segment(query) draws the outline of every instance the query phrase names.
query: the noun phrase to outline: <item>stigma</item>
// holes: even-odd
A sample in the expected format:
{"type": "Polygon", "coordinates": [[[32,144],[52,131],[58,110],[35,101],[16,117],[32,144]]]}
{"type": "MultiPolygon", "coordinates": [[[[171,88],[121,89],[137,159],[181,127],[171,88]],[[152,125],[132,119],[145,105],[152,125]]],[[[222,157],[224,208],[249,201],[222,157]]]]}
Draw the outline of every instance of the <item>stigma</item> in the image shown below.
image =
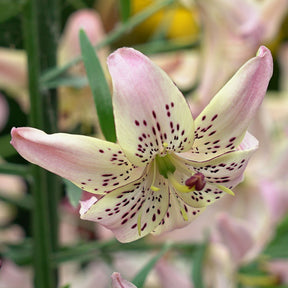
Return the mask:
{"type": "Polygon", "coordinates": [[[187,193],[195,191],[200,191],[205,187],[206,181],[205,183],[205,178],[203,174],[198,172],[190,177],[185,181],[185,185],[182,184],[178,182],[174,175],[170,173],[168,175],[168,179],[171,185],[178,191],[183,193],[187,193]]]}
{"type": "Polygon", "coordinates": [[[189,187],[190,188],[195,187],[195,189],[196,191],[200,191],[205,187],[206,183],[205,178],[203,174],[199,172],[197,172],[197,173],[193,175],[185,181],[185,185],[189,187]]]}

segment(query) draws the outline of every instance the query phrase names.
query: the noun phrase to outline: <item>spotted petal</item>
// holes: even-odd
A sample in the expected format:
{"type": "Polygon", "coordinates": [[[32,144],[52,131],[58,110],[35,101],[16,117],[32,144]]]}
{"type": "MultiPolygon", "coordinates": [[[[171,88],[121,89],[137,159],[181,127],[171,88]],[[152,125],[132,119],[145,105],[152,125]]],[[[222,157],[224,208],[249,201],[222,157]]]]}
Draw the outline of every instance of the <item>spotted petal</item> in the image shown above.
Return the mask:
{"type": "Polygon", "coordinates": [[[127,183],[139,178],[144,169],[134,167],[127,159],[121,150],[119,145],[91,137],[59,133],[49,135],[37,129],[31,128],[12,128],[12,139],[11,143],[20,154],[27,160],[63,177],[73,182],[82,189],[92,193],[101,194],[116,188],[127,184],[127,183]]]}
{"type": "Polygon", "coordinates": [[[181,93],[164,71],[163,71],[144,55],[137,51],[130,48],[122,48],[109,56],[108,61],[108,67],[112,77],[114,94],[113,97],[113,103],[117,136],[120,145],[130,161],[138,166],[143,166],[152,159],[154,155],[163,149],[163,142],[168,144],[167,150],[175,151],[179,152],[186,151],[192,146],[194,129],[192,116],[188,104],[181,93]]]}
{"type": "Polygon", "coordinates": [[[228,83],[220,90],[195,121],[195,139],[192,150],[196,153],[202,153],[198,157],[202,159],[212,157],[207,154],[213,153],[217,155],[225,152],[234,150],[240,143],[250,123],[261,103],[265,94],[268,84],[272,74],[272,59],[270,51],[266,47],[262,46],[258,51],[257,56],[246,62],[228,83]]]}
{"type": "Polygon", "coordinates": [[[168,203],[169,199],[168,192],[168,186],[164,183],[158,183],[158,187],[160,190],[156,192],[150,189],[152,178],[149,173],[140,179],[118,189],[116,189],[107,194],[97,201],[96,198],[88,203],[84,202],[80,211],[81,217],[82,219],[99,222],[102,225],[113,231],[117,239],[121,242],[130,242],[145,236],[155,229],[163,218],[168,208],[168,203]]]}
{"type": "MultiPolygon", "coordinates": [[[[179,192],[178,195],[189,205],[196,207],[203,207],[211,204],[225,195],[225,187],[231,189],[241,182],[243,179],[243,174],[250,158],[256,150],[258,146],[258,142],[254,136],[247,132],[242,142],[239,146],[238,150],[232,152],[228,152],[224,154],[202,162],[193,161],[188,158],[182,160],[191,171],[199,172],[203,174],[206,181],[206,185],[202,191],[196,191],[188,193],[183,193],[179,192]]],[[[176,175],[179,182],[185,182],[185,179],[181,178],[181,175],[176,175]]],[[[190,154],[185,152],[185,156],[189,155],[190,154]]],[[[178,154],[182,157],[184,157],[184,155],[178,154]]]]}
{"type": "Polygon", "coordinates": [[[205,207],[201,208],[197,208],[191,207],[184,202],[173,190],[170,190],[169,201],[169,207],[163,219],[160,223],[152,233],[153,234],[158,235],[164,232],[167,232],[176,229],[181,228],[189,224],[205,210],[205,207]]]}

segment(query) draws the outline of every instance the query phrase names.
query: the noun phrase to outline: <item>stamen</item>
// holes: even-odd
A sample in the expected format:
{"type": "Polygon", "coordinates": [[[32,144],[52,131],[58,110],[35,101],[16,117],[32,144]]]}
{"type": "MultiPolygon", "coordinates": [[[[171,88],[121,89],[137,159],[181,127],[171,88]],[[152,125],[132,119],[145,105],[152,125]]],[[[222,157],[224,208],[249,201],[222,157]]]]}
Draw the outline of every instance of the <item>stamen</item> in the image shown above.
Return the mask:
{"type": "Polygon", "coordinates": [[[176,190],[183,193],[187,193],[195,191],[195,187],[194,186],[192,187],[188,187],[187,185],[183,185],[179,183],[173,174],[169,173],[168,174],[168,179],[169,181],[176,190]]]}
{"type": "Polygon", "coordinates": [[[139,213],[138,215],[137,222],[137,226],[139,238],[141,235],[141,221],[142,213],[139,213]]]}
{"type": "Polygon", "coordinates": [[[184,221],[188,221],[188,216],[185,210],[181,205],[179,200],[178,197],[175,196],[177,201],[177,203],[179,207],[181,213],[184,220],[184,221]]]}
{"type": "Polygon", "coordinates": [[[164,142],[163,141],[162,146],[166,149],[168,147],[168,143],[164,142]]]}
{"type": "Polygon", "coordinates": [[[167,149],[166,148],[168,147],[168,143],[164,142],[163,141],[162,146],[161,153],[159,154],[166,154],[167,152],[166,151],[167,149]]]}
{"type": "Polygon", "coordinates": [[[156,164],[154,160],[153,163],[153,174],[152,185],[150,187],[151,190],[156,192],[160,190],[160,188],[155,186],[154,185],[156,178],[156,164]]]}
{"type": "Polygon", "coordinates": [[[235,196],[234,192],[228,188],[222,185],[216,185],[217,188],[221,190],[230,195],[235,196]]]}
{"type": "Polygon", "coordinates": [[[183,207],[180,207],[180,210],[182,214],[182,216],[184,220],[184,221],[188,221],[188,216],[186,212],[183,207]]]}

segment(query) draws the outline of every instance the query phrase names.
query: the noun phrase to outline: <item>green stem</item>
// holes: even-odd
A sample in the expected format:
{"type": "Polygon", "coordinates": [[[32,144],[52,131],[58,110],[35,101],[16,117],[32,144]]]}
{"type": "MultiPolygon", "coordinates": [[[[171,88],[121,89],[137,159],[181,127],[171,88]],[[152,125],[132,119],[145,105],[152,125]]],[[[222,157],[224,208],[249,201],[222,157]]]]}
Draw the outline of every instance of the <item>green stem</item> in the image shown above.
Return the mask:
{"type": "MultiPolygon", "coordinates": [[[[56,90],[41,91],[40,82],[40,76],[43,72],[56,65],[56,54],[57,50],[56,41],[58,37],[58,25],[59,21],[58,12],[60,11],[58,0],[29,0],[25,6],[23,22],[28,63],[29,86],[31,111],[30,112],[30,125],[50,133],[56,130],[57,119],[56,115],[57,111],[56,90]]],[[[32,166],[31,173],[33,180],[31,187],[34,202],[33,209],[32,223],[33,235],[33,259],[35,278],[35,287],[40,288],[53,288],[57,287],[57,271],[51,262],[52,254],[57,251],[58,233],[58,226],[57,205],[60,188],[59,179],[55,176],[37,166],[32,166]]]]}

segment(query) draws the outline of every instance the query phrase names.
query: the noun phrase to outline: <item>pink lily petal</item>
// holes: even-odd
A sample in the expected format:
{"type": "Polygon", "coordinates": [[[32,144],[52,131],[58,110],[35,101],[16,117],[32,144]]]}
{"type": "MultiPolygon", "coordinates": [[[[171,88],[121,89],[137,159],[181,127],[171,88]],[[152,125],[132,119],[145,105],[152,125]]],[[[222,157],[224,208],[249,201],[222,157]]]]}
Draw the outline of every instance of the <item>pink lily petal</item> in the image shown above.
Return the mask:
{"type": "Polygon", "coordinates": [[[111,277],[112,277],[112,288],[138,288],[135,285],[128,281],[122,278],[122,277],[119,272],[114,272],[111,277]]]}
{"type": "Polygon", "coordinates": [[[31,284],[33,280],[33,274],[32,269],[29,268],[31,267],[21,267],[16,264],[13,262],[7,259],[4,260],[0,260],[0,272],[1,286],[4,287],[16,287],[27,288],[31,288],[31,284]]]}
{"type": "Polygon", "coordinates": [[[110,55],[108,59],[108,66],[112,79],[114,92],[113,103],[115,117],[117,136],[119,143],[129,160],[134,164],[138,166],[142,166],[152,159],[154,155],[162,151],[165,145],[166,151],[186,151],[192,146],[194,129],[192,116],[189,107],[181,93],[168,76],[163,71],[144,55],[134,49],[126,48],[122,48],[110,55]]]}
{"type": "Polygon", "coordinates": [[[233,151],[241,142],[250,123],[252,118],[262,102],[264,96],[270,79],[272,75],[272,57],[270,52],[266,47],[262,46],[258,51],[257,56],[248,61],[216,95],[198,117],[195,121],[195,139],[192,150],[196,153],[202,153],[201,158],[211,157],[210,153],[214,153],[214,156],[224,153],[228,151],[233,151]]]}
{"type": "Polygon", "coordinates": [[[96,194],[101,194],[121,186],[140,177],[143,171],[143,168],[135,168],[127,159],[124,155],[119,145],[87,136],[73,135],[61,133],[53,134],[49,135],[36,128],[13,128],[11,132],[12,136],[11,143],[23,158],[71,181],[84,190],[96,194]]]}
{"type": "Polygon", "coordinates": [[[263,23],[264,28],[265,26],[265,32],[262,38],[262,42],[266,42],[270,41],[278,34],[284,19],[287,13],[288,5],[288,1],[286,0],[269,0],[267,1],[263,1],[263,3],[261,6],[261,20],[263,23]]]}
{"type": "Polygon", "coordinates": [[[18,91],[21,89],[25,89],[27,86],[26,60],[25,51],[5,48],[0,48],[0,84],[1,88],[4,88],[13,91],[18,91]]]}
{"type": "Polygon", "coordinates": [[[204,264],[204,279],[206,287],[221,288],[228,287],[235,288],[235,266],[233,262],[231,262],[231,258],[225,246],[219,243],[213,243],[213,242],[209,245],[208,249],[204,264]]]}
{"type": "Polygon", "coordinates": [[[237,221],[237,219],[231,218],[226,214],[222,214],[218,219],[218,228],[220,232],[220,235],[225,245],[229,249],[234,261],[238,263],[243,260],[245,256],[254,245],[254,240],[251,233],[247,227],[243,222],[237,221]]]}
{"type": "MultiPolygon", "coordinates": [[[[273,181],[272,181],[268,179],[264,179],[259,185],[261,188],[261,194],[267,204],[267,206],[269,210],[271,216],[270,217],[272,223],[278,223],[284,216],[288,211],[288,196],[286,191],[287,187],[287,183],[277,183],[274,178],[273,181]]],[[[287,176],[283,176],[287,179],[287,176]]]]}
{"type": "MultiPolygon", "coordinates": [[[[266,264],[266,270],[275,275],[279,279],[280,283],[284,284],[288,284],[288,272],[287,274],[288,268],[288,261],[285,259],[275,259],[266,264]]],[[[285,287],[284,285],[283,287],[285,287]]]]}
{"type": "MultiPolygon", "coordinates": [[[[97,12],[91,9],[82,9],[75,12],[69,17],[67,22],[60,42],[59,49],[59,57],[61,63],[65,63],[78,56],[81,52],[79,40],[79,33],[80,29],[84,30],[88,38],[93,45],[95,45],[101,41],[102,41],[105,36],[105,34],[101,19],[97,12]]],[[[102,58],[107,55],[106,51],[104,55],[99,55],[101,60],[102,58]]]]}
{"type": "Polygon", "coordinates": [[[191,282],[190,277],[181,271],[181,267],[180,269],[173,266],[169,263],[163,259],[160,259],[155,266],[157,274],[160,279],[162,286],[160,287],[171,288],[179,287],[184,288],[192,288],[194,287],[191,282]]]}
{"type": "MultiPolygon", "coordinates": [[[[166,183],[156,183],[160,190],[155,192],[150,189],[152,181],[152,175],[146,175],[144,177],[118,189],[112,191],[96,201],[95,197],[87,202],[85,202],[80,211],[82,219],[98,222],[102,225],[111,230],[112,230],[116,237],[121,242],[130,242],[138,239],[148,234],[155,229],[163,218],[168,208],[169,197],[168,188],[166,183]]],[[[151,171],[147,172],[151,174],[151,171]]]]}
{"type": "Polygon", "coordinates": [[[187,225],[202,213],[205,209],[205,207],[199,208],[194,208],[189,206],[180,198],[178,196],[174,191],[170,191],[170,198],[169,207],[163,219],[160,223],[152,233],[152,234],[159,235],[164,232],[168,232],[175,229],[181,228],[187,225]]]}

